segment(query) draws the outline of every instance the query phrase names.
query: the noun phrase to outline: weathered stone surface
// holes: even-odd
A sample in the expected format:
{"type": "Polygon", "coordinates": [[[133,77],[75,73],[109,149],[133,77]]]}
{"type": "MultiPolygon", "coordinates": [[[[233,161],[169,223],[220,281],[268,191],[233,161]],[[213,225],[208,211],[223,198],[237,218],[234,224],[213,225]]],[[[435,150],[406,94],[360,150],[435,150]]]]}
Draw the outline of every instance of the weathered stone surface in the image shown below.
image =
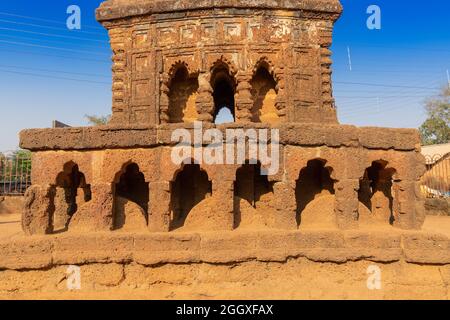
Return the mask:
{"type": "Polygon", "coordinates": [[[190,10],[201,10],[213,8],[232,8],[255,9],[290,10],[295,10],[305,14],[312,12],[316,13],[323,12],[327,14],[335,13],[334,19],[338,17],[342,11],[342,7],[339,0],[313,0],[294,1],[290,0],[276,1],[254,1],[218,0],[206,0],[193,3],[189,1],[178,1],[168,0],[164,1],[120,0],[109,0],[102,3],[97,12],[97,20],[102,21],[124,18],[128,18],[133,16],[158,13],[163,13],[190,10]]]}
{"type": "Polygon", "coordinates": [[[145,266],[134,264],[94,264],[81,266],[82,289],[73,291],[67,290],[67,268],[63,266],[51,268],[44,272],[39,270],[10,270],[0,273],[0,299],[141,299],[145,300],[164,299],[190,300],[221,299],[249,300],[284,299],[288,300],[297,299],[354,299],[358,300],[401,299],[448,299],[449,266],[418,265],[401,262],[375,264],[382,269],[382,286],[380,290],[368,290],[367,285],[367,275],[365,271],[375,263],[365,260],[341,264],[313,262],[305,258],[294,258],[284,263],[274,262],[259,263],[254,261],[223,265],[202,263],[194,264],[165,264],[154,266],[145,266]]]}
{"type": "Polygon", "coordinates": [[[123,231],[128,232],[132,232],[147,231],[147,222],[146,211],[137,204],[127,199],[121,197],[117,197],[115,203],[115,214],[114,229],[123,231]]]}
{"type": "Polygon", "coordinates": [[[446,236],[410,232],[404,233],[390,229],[390,235],[383,230],[373,231],[329,231],[313,230],[293,231],[275,230],[187,233],[164,233],[144,234],[102,233],[80,234],[69,233],[55,236],[35,237],[20,237],[12,241],[0,241],[0,253],[3,258],[0,262],[0,269],[18,270],[23,269],[39,269],[59,265],[105,263],[136,263],[144,265],[158,265],[168,263],[217,263],[226,264],[247,261],[276,261],[283,262],[292,257],[305,257],[313,261],[340,263],[361,260],[384,262],[404,261],[414,264],[429,264],[450,265],[450,240],[446,236]]]}
{"type": "Polygon", "coordinates": [[[70,219],[69,210],[69,204],[66,200],[67,196],[66,193],[67,191],[63,188],[54,188],[55,195],[53,199],[55,209],[53,215],[52,221],[54,230],[62,230],[66,228],[68,223],[70,219]]]}
{"type": "Polygon", "coordinates": [[[0,242],[0,269],[43,269],[51,266],[53,262],[52,255],[52,241],[47,238],[41,237],[32,237],[25,239],[19,239],[0,242]]]}
{"type": "MultiPolygon", "coordinates": [[[[95,150],[108,149],[147,148],[159,146],[170,146],[175,144],[170,138],[174,129],[181,128],[189,128],[189,125],[173,125],[169,127],[165,126],[134,128],[124,128],[118,129],[111,127],[105,127],[53,129],[33,129],[21,131],[21,147],[32,151],[49,150],[95,150]]],[[[361,128],[349,126],[302,124],[293,124],[277,126],[257,125],[237,125],[204,126],[204,129],[217,128],[223,132],[224,136],[226,128],[240,128],[244,129],[257,128],[272,128],[280,130],[280,141],[282,145],[342,147],[361,147],[367,149],[373,149],[407,151],[414,151],[420,143],[418,131],[413,129],[361,128]]]]}
{"type": "Polygon", "coordinates": [[[54,209],[54,205],[52,199],[54,195],[54,189],[49,186],[42,187],[38,185],[34,185],[27,189],[25,196],[25,203],[22,216],[22,228],[26,235],[35,235],[33,234],[41,235],[50,233],[53,231],[53,227],[51,223],[52,216],[51,216],[54,209]]]}
{"type": "Polygon", "coordinates": [[[156,134],[156,128],[152,128],[144,127],[140,128],[120,127],[113,128],[109,127],[93,127],[89,128],[71,128],[45,129],[25,130],[20,133],[21,146],[29,150],[35,151],[42,150],[78,150],[95,149],[118,148],[127,148],[145,146],[153,146],[157,143],[156,134]]]}

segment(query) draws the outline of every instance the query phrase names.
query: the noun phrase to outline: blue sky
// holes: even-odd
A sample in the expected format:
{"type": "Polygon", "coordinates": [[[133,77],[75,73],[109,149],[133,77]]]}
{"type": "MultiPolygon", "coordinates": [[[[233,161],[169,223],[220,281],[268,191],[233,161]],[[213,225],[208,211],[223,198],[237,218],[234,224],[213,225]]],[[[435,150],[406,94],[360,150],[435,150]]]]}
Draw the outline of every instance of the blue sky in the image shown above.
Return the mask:
{"type": "MultiPolygon", "coordinates": [[[[17,133],[23,128],[50,127],[52,120],[56,119],[74,126],[86,125],[85,114],[109,114],[111,106],[111,65],[107,34],[95,20],[94,11],[101,0],[39,0],[16,0],[0,2],[0,111],[0,151],[16,149],[18,142],[17,133]],[[67,7],[73,4],[79,5],[82,10],[82,31],[68,31],[65,26],[67,7]]],[[[363,126],[417,127],[424,121],[423,101],[438,92],[439,88],[447,84],[446,70],[450,68],[450,36],[449,1],[431,0],[426,3],[407,0],[343,0],[344,14],[335,26],[333,50],[334,91],[341,123],[363,126]],[[382,30],[371,30],[366,27],[367,7],[373,4],[379,5],[382,11],[382,30]],[[350,48],[352,67],[350,72],[347,48],[350,48]]]]}

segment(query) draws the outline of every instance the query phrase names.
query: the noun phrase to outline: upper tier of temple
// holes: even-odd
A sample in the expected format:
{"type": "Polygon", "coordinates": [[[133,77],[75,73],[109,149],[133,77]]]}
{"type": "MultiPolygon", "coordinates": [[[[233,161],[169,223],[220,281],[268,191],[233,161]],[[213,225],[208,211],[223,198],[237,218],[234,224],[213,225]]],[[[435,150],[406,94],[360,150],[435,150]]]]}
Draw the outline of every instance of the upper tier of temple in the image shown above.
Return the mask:
{"type": "Polygon", "coordinates": [[[223,109],[231,115],[236,123],[303,123],[338,124],[332,91],[331,70],[331,50],[333,25],[343,11],[339,0],[286,0],[282,1],[266,0],[239,1],[223,0],[169,0],[161,1],[139,0],[110,0],[103,3],[97,11],[97,19],[108,29],[113,53],[113,106],[112,125],[139,124],[189,123],[195,121],[215,123],[223,109]]]}

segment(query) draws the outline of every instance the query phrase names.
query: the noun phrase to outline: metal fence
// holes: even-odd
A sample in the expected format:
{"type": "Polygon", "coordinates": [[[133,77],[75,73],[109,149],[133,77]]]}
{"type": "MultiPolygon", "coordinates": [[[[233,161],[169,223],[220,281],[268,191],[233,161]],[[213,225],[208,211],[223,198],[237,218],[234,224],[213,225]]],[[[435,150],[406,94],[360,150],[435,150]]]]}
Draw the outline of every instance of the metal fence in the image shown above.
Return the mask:
{"type": "Polygon", "coordinates": [[[427,170],[421,180],[421,189],[423,194],[428,198],[446,198],[450,197],[450,152],[449,154],[443,155],[426,156],[426,164],[427,170]]]}
{"type": "Polygon", "coordinates": [[[31,184],[31,153],[24,151],[16,151],[12,152],[8,152],[0,153],[0,196],[16,196],[24,195],[26,190],[31,184]]]}

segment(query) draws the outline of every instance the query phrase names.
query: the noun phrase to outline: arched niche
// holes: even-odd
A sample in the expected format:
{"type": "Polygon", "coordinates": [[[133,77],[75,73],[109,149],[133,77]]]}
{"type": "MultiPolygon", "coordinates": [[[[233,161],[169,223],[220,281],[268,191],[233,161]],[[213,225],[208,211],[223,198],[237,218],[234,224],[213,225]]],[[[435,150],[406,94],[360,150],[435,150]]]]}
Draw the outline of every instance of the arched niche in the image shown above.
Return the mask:
{"type": "Polygon", "coordinates": [[[133,230],[144,229],[148,222],[149,196],[149,184],[146,180],[144,175],[140,170],[139,166],[135,162],[131,162],[124,165],[121,171],[116,176],[114,190],[114,204],[113,229],[117,230],[121,229],[128,230],[133,230]]]}
{"type": "Polygon", "coordinates": [[[72,217],[82,205],[92,200],[91,188],[86,181],[85,175],[79,170],[79,166],[74,162],[69,162],[64,165],[64,169],[57,176],[55,181],[53,197],[53,216],[52,220],[54,232],[59,232],[66,231],[72,217]]]}
{"type": "Polygon", "coordinates": [[[279,122],[279,118],[275,104],[276,104],[277,94],[277,83],[274,77],[269,71],[269,67],[267,63],[260,63],[256,69],[251,81],[251,90],[253,102],[252,113],[252,122],[270,123],[271,124],[279,122]]]}
{"type": "Polygon", "coordinates": [[[364,206],[360,207],[360,219],[363,223],[368,221],[375,222],[382,222],[393,225],[394,219],[393,205],[394,199],[392,191],[393,183],[393,178],[397,170],[388,167],[388,162],[383,160],[373,161],[372,165],[365,170],[364,175],[360,180],[360,187],[358,193],[359,202],[364,206]]]}
{"type": "Polygon", "coordinates": [[[331,178],[332,168],[326,166],[327,161],[320,159],[316,159],[308,161],[307,166],[300,171],[296,186],[297,222],[299,226],[303,224],[308,224],[321,225],[319,224],[329,225],[334,218],[334,196],[335,192],[334,185],[334,180],[331,178]]]}
{"type": "Polygon", "coordinates": [[[194,75],[190,75],[186,66],[182,64],[176,66],[172,72],[174,72],[169,83],[169,108],[168,112],[169,116],[169,122],[174,123],[193,122],[197,120],[198,116],[196,106],[196,101],[199,85],[198,80],[198,76],[194,75]]]}
{"type": "Polygon", "coordinates": [[[273,217],[272,213],[274,197],[273,184],[269,180],[267,175],[261,175],[261,163],[252,164],[248,161],[237,170],[234,185],[234,228],[245,227],[254,227],[252,228],[265,227],[271,225],[270,219],[273,217]]]}
{"type": "Polygon", "coordinates": [[[213,90],[214,109],[213,120],[215,124],[218,119],[218,115],[222,113],[222,109],[227,109],[232,116],[233,122],[235,121],[235,104],[236,84],[236,80],[230,70],[229,66],[224,62],[217,62],[212,69],[211,74],[211,86],[213,90]]]}
{"type": "Polygon", "coordinates": [[[212,183],[209,179],[207,172],[201,169],[199,164],[185,164],[176,174],[170,185],[170,193],[171,197],[170,208],[171,213],[170,224],[170,230],[175,230],[183,227],[190,212],[199,204],[204,200],[212,195],[212,183]]]}

